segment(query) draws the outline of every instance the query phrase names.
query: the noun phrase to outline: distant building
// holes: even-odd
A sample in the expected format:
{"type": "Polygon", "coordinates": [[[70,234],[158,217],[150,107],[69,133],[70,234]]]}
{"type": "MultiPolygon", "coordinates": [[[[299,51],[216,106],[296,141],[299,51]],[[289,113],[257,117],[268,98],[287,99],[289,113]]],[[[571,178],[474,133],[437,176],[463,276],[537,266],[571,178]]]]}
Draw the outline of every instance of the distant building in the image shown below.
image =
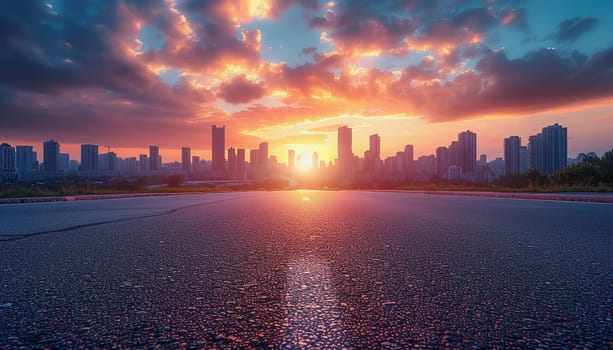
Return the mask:
{"type": "Polygon", "coordinates": [[[197,174],[201,172],[200,163],[200,157],[198,156],[192,156],[191,165],[192,173],[197,174]]]}
{"type": "Polygon", "coordinates": [[[521,138],[518,136],[511,136],[504,139],[504,151],[505,171],[505,175],[512,175],[520,173],[520,160],[521,138]]]}
{"type": "Polygon", "coordinates": [[[228,150],[228,166],[227,171],[230,178],[235,178],[237,170],[237,159],[236,150],[233,148],[231,146],[228,150]]]}
{"type": "Polygon", "coordinates": [[[529,169],[529,151],[527,146],[521,146],[520,149],[520,173],[523,174],[527,173],[529,169]]]}
{"type": "Polygon", "coordinates": [[[0,145],[0,182],[9,182],[15,180],[16,176],[16,172],[15,165],[16,164],[15,157],[15,148],[5,142],[0,145]]]}
{"type": "Polygon", "coordinates": [[[190,147],[182,147],[181,152],[182,150],[182,170],[186,173],[192,172],[191,171],[191,151],[190,147]]]}
{"type": "Polygon", "coordinates": [[[459,164],[462,168],[464,175],[469,177],[473,175],[476,169],[476,163],[477,155],[476,151],[477,147],[477,134],[468,130],[464,132],[462,132],[458,135],[459,155],[459,164]]]}
{"type": "Polygon", "coordinates": [[[319,160],[317,152],[314,152],[312,156],[312,167],[314,170],[318,169],[319,165],[319,160]]]}
{"type": "Polygon", "coordinates": [[[91,144],[81,144],[81,171],[84,173],[94,173],[98,171],[99,165],[99,146],[91,144]]]}
{"type": "Polygon", "coordinates": [[[289,149],[288,152],[288,168],[290,169],[294,169],[295,167],[295,150],[291,149],[289,149]]]}
{"type": "Polygon", "coordinates": [[[556,123],[556,124],[543,128],[542,132],[543,144],[544,172],[549,175],[567,166],[567,129],[556,123]]]}
{"type": "Polygon", "coordinates": [[[224,175],[225,170],[225,126],[219,127],[213,124],[212,129],[212,171],[218,176],[224,175]]]}
{"type": "Polygon", "coordinates": [[[139,173],[142,174],[146,174],[149,170],[150,166],[149,165],[149,159],[147,155],[145,154],[140,154],[139,157],[139,173]]]}
{"type": "Polygon", "coordinates": [[[150,145],[149,148],[149,166],[150,164],[149,170],[152,172],[156,172],[160,170],[161,170],[161,161],[159,153],[159,146],[155,145],[150,145]]]}
{"type": "Polygon", "coordinates": [[[50,140],[43,143],[43,157],[44,171],[48,173],[55,173],[59,171],[60,161],[60,144],[54,140],[50,140]]]}
{"type": "Polygon", "coordinates": [[[353,173],[353,166],[354,158],[352,150],[352,129],[346,126],[342,126],[338,128],[338,175],[340,183],[346,185],[352,183],[353,173]]]}
{"type": "Polygon", "coordinates": [[[443,179],[447,179],[448,177],[449,165],[450,167],[449,149],[443,146],[436,149],[436,175],[443,179]]]}
{"type": "Polygon", "coordinates": [[[15,165],[16,169],[17,177],[19,181],[26,181],[31,179],[33,172],[35,172],[37,167],[36,162],[36,158],[35,153],[32,146],[27,146],[21,145],[16,147],[16,156],[15,165]]]}
{"type": "Polygon", "coordinates": [[[245,178],[246,170],[246,166],[245,149],[241,148],[239,148],[238,150],[237,148],[236,159],[236,177],[239,179],[243,179],[245,178]]]}
{"type": "Polygon", "coordinates": [[[529,139],[528,149],[529,159],[529,168],[536,170],[541,173],[544,173],[544,157],[543,138],[541,133],[530,136],[529,139]]]}
{"type": "Polygon", "coordinates": [[[59,170],[64,172],[68,172],[70,168],[70,155],[67,153],[60,153],[60,161],[59,170]]]}
{"type": "Polygon", "coordinates": [[[406,170],[405,168],[406,175],[409,179],[413,177],[415,172],[414,159],[414,149],[413,145],[407,144],[404,149],[405,158],[405,162],[406,170]]]}

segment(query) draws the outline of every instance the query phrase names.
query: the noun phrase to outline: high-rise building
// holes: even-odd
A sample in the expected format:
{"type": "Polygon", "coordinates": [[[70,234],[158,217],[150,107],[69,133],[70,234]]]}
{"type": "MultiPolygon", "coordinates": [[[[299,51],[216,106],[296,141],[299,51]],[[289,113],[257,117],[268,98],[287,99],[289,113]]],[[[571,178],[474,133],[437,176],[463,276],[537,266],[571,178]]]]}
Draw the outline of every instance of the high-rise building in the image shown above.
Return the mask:
{"type": "Polygon", "coordinates": [[[381,154],[380,149],[381,139],[379,135],[378,134],[374,134],[369,136],[369,149],[371,158],[376,162],[377,161],[381,159],[381,154]]]}
{"type": "Polygon", "coordinates": [[[147,173],[150,167],[149,164],[149,159],[147,155],[145,154],[140,154],[139,157],[139,171],[142,175],[143,174],[147,173]]]}
{"type": "Polygon", "coordinates": [[[232,147],[228,149],[228,167],[227,171],[230,178],[234,178],[236,176],[237,168],[237,159],[236,150],[232,147]]]}
{"type": "Polygon", "coordinates": [[[450,162],[450,158],[449,149],[443,146],[436,149],[436,175],[444,180],[448,177],[448,173],[450,162]]]}
{"type": "Polygon", "coordinates": [[[405,156],[405,167],[406,167],[405,171],[408,178],[412,178],[413,177],[415,173],[414,156],[414,149],[413,145],[410,145],[410,144],[405,146],[404,150],[405,156]]]}
{"type": "Polygon", "coordinates": [[[237,164],[236,168],[237,170],[236,172],[237,176],[235,176],[239,179],[244,179],[246,170],[246,166],[245,149],[241,148],[240,147],[237,151],[236,160],[237,164]]]}
{"type": "Polygon", "coordinates": [[[30,179],[32,174],[35,170],[36,166],[36,160],[35,153],[32,146],[25,146],[21,145],[16,147],[16,157],[15,164],[17,176],[20,181],[22,181],[30,179]]]}
{"type": "Polygon", "coordinates": [[[544,173],[544,159],[543,138],[541,133],[536,134],[529,137],[528,151],[529,155],[529,165],[530,169],[534,169],[541,173],[544,173]]]}
{"type": "Polygon", "coordinates": [[[291,149],[289,149],[288,152],[288,168],[290,169],[294,169],[295,167],[295,150],[291,149]]]}
{"type": "Polygon", "coordinates": [[[520,173],[520,160],[521,138],[518,136],[511,136],[504,139],[504,151],[505,171],[505,175],[512,175],[520,173]]]}
{"type": "Polygon", "coordinates": [[[352,149],[352,129],[346,126],[342,126],[338,128],[338,172],[339,180],[341,184],[349,184],[352,182],[353,170],[353,165],[354,159],[352,149]]]}
{"type": "Polygon", "coordinates": [[[259,164],[259,150],[257,149],[252,149],[254,150],[250,150],[249,157],[250,168],[252,169],[259,164]]]}
{"type": "Polygon", "coordinates": [[[225,126],[219,127],[213,124],[212,129],[212,170],[215,174],[219,175],[224,173],[225,169],[225,126]]]}
{"type": "Polygon", "coordinates": [[[64,172],[68,172],[70,168],[70,155],[67,153],[60,153],[60,162],[59,169],[64,172]]]}
{"type": "Polygon", "coordinates": [[[313,170],[318,169],[319,165],[319,160],[317,152],[314,152],[312,156],[312,168],[315,169],[313,170]]]}
{"type": "Polygon", "coordinates": [[[15,168],[15,148],[5,142],[0,145],[0,182],[15,180],[14,179],[16,175],[15,168]]]}
{"type": "Polygon", "coordinates": [[[59,171],[60,153],[60,144],[54,140],[49,140],[43,143],[43,160],[44,168],[45,172],[51,173],[59,171]]]}
{"type": "Polygon", "coordinates": [[[200,157],[198,156],[192,156],[191,163],[191,165],[192,173],[197,174],[200,172],[200,157]]]}
{"type": "Polygon", "coordinates": [[[464,174],[467,175],[472,176],[476,169],[477,151],[476,153],[477,145],[477,134],[468,130],[464,132],[462,132],[458,135],[459,151],[459,159],[460,165],[464,174]]]}
{"type": "Polygon", "coordinates": [[[182,170],[188,174],[191,170],[191,151],[190,147],[182,147],[182,170]]]}
{"type": "Polygon", "coordinates": [[[543,141],[544,169],[545,174],[550,175],[559,170],[563,169],[567,164],[567,128],[564,127],[556,123],[556,124],[542,128],[543,141]]]}
{"type": "Polygon", "coordinates": [[[259,164],[266,170],[268,167],[268,162],[269,156],[268,152],[269,148],[267,142],[263,142],[259,144],[259,150],[258,154],[259,164]]]}
{"type": "Polygon", "coordinates": [[[520,173],[523,174],[527,173],[529,169],[529,154],[528,147],[526,146],[521,146],[520,149],[520,173]]]}
{"type": "Polygon", "coordinates": [[[150,145],[149,148],[149,163],[150,167],[149,170],[153,172],[159,171],[161,168],[161,164],[159,152],[159,146],[155,145],[150,145]]]}
{"type": "Polygon", "coordinates": [[[81,144],[81,171],[85,173],[89,173],[98,171],[99,165],[99,146],[91,144],[81,144]]]}

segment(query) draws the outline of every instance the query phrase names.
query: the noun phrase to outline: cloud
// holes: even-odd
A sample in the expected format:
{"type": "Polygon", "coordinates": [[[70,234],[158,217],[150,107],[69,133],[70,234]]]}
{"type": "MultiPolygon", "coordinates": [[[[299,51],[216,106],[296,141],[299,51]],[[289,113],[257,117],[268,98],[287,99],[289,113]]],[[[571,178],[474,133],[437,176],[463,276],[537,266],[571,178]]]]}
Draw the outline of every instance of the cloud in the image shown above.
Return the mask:
{"type": "Polygon", "coordinates": [[[584,18],[574,17],[574,18],[563,20],[558,26],[558,31],[553,35],[555,40],[559,42],[571,41],[575,41],[583,34],[589,31],[595,27],[598,21],[594,18],[584,18]]]}
{"type": "Polygon", "coordinates": [[[221,84],[218,96],[224,99],[226,102],[234,104],[247,103],[260,98],[264,96],[265,90],[260,84],[249,81],[244,73],[233,78],[229,81],[221,84]]]}

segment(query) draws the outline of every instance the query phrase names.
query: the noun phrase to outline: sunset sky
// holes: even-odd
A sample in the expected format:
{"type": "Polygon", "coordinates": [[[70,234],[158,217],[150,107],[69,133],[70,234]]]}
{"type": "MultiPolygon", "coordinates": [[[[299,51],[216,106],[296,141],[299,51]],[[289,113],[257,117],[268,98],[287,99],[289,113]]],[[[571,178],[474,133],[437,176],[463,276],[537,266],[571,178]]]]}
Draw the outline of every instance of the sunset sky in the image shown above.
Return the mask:
{"type": "Polygon", "coordinates": [[[42,142],[53,137],[76,159],[80,158],[79,143],[107,144],[123,158],[147,152],[148,145],[158,144],[165,161],[180,160],[180,146],[192,146],[192,153],[210,160],[211,124],[226,125],[226,147],[252,149],[264,140],[270,142],[270,153],[285,163],[288,148],[296,149],[296,155],[310,156],[316,150],[326,162],[336,158],[336,129],[343,124],[353,128],[353,152],[361,157],[368,144],[368,134],[380,133],[383,158],[413,143],[416,156],[434,153],[436,147],[445,146],[463,130],[470,129],[478,134],[478,154],[487,153],[490,159],[502,155],[502,138],[518,134],[526,144],[528,136],[557,121],[568,128],[569,157],[581,152],[596,151],[599,155],[613,147],[613,1],[536,0],[532,1],[388,1],[246,0],[224,1],[169,0],[32,1],[1,1],[0,7],[0,142],[34,145],[42,160],[42,142]]]}

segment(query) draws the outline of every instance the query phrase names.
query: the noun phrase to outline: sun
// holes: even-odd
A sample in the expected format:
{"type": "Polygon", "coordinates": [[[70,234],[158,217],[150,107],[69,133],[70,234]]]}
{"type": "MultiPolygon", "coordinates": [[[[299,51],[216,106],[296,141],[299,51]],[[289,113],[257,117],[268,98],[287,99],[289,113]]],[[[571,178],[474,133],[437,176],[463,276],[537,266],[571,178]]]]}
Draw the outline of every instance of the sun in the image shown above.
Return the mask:
{"type": "Polygon", "coordinates": [[[300,164],[300,166],[299,164],[301,170],[311,170],[312,168],[312,161],[310,157],[302,157],[300,164]]]}

